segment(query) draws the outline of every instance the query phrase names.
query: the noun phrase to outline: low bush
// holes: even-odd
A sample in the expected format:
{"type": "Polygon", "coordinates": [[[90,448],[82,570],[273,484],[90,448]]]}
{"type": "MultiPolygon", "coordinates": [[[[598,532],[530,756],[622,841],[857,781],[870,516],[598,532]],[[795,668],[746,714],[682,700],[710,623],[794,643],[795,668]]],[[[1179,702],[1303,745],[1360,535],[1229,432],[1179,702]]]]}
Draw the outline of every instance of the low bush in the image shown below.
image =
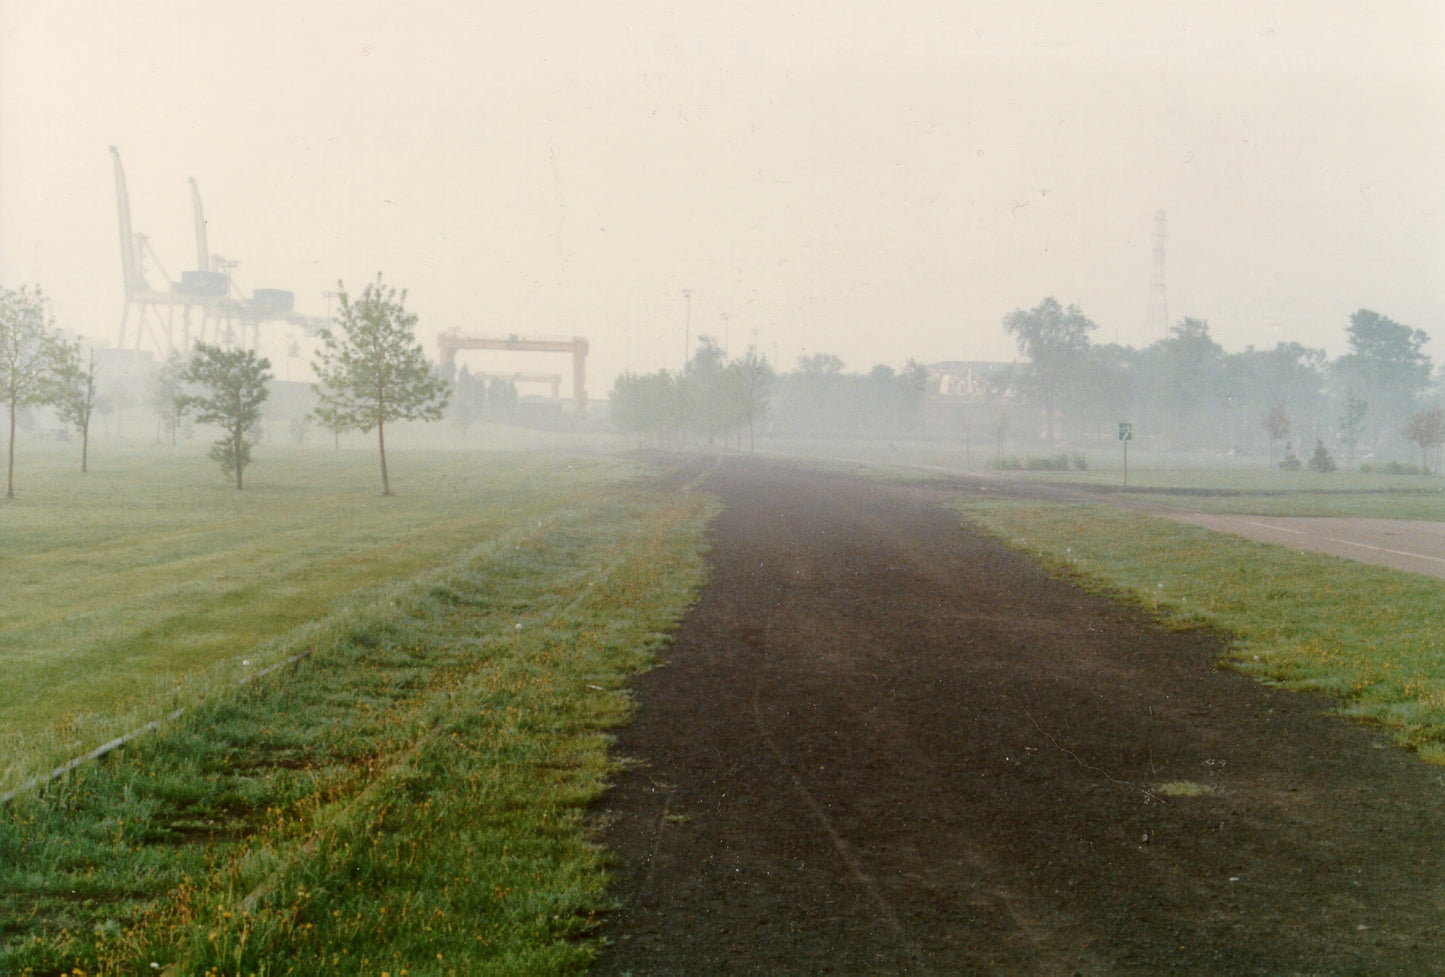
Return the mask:
{"type": "Polygon", "coordinates": [[[1390,461],[1382,464],[1362,463],[1359,467],[1359,472],[1393,475],[1419,475],[1423,472],[1418,465],[1396,461],[1390,461]]]}

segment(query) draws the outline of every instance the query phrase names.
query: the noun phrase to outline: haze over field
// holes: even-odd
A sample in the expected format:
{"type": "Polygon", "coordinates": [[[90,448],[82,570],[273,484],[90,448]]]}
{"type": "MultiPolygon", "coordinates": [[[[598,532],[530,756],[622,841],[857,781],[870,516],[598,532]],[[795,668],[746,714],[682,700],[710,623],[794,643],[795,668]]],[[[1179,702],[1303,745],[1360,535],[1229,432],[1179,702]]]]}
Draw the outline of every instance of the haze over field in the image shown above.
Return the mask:
{"type": "MultiPolygon", "coordinates": [[[[212,251],[236,260],[239,285],[295,290],[299,311],[323,316],[338,277],[357,289],[378,271],[409,291],[429,353],[437,330],[588,336],[592,394],[603,395],[618,371],[680,367],[691,291],[690,336],[712,333],[736,355],[752,340],[784,370],[806,353],[837,353],[853,371],[907,360],[1014,359],[1001,319],[1052,294],[1100,323],[1096,341],[1145,346],[1154,211],[1169,213],[1169,320],[1196,316],[1228,351],[1295,340],[1342,354],[1349,314],[1364,306],[1431,333],[1437,363],[1445,347],[1445,52],[1439,3],[1152,2],[783,0],[764,4],[682,2],[386,3],[327,0],[216,5],[13,0],[0,9],[0,285],[39,281],[53,296],[59,326],[113,343],[123,304],[109,144],[125,159],[136,231],[147,233],[173,278],[195,265],[188,176],[204,194],[212,251]]],[[[288,361],[280,329],[267,342],[280,378],[305,379],[309,352],[288,361]]],[[[518,357],[489,368],[567,372],[564,363],[518,357]]]]}

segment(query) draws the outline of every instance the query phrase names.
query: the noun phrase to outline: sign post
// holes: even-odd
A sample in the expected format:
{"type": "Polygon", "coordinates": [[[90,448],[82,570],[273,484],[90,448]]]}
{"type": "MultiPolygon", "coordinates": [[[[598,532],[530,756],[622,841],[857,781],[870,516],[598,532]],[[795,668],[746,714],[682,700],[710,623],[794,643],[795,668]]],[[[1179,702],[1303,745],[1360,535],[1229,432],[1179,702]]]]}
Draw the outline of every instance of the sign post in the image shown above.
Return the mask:
{"type": "Polygon", "coordinates": [[[1133,437],[1132,423],[1128,422],[1120,422],[1118,429],[1118,437],[1123,445],[1123,484],[1127,488],[1127,481],[1128,469],[1127,461],[1128,455],[1128,446],[1133,437]]]}

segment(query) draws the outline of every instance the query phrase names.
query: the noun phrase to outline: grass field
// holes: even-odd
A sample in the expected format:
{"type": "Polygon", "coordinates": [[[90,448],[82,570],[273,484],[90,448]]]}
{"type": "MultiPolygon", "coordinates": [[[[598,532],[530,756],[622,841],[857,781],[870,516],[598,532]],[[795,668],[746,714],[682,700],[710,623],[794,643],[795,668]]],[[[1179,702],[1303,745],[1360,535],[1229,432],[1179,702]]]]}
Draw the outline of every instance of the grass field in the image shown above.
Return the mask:
{"type": "MultiPolygon", "coordinates": [[[[921,477],[943,473],[970,474],[1049,485],[1078,487],[1112,493],[1127,489],[1129,497],[1198,511],[1287,516],[1370,517],[1445,521],[1445,480],[1431,476],[1336,471],[1328,474],[1281,470],[1261,458],[1241,458],[1217,455],[1135,452],[1130,455],[1127,488],[1118,446],[1084,451],[1089,468],[1063,471],[997,471],[988,466],[995,453],[993,447],[938,440],[769,439],[759,443],[761,449],[781,455],[818,459],[849,468],[868,468],[900,477],[921,477]]],[[[1007,453],[1021,457],[1051,454],[1042,448],[1015,450],[1012,445],[1007,453]]]]}
{"type": "Polygon", "coordinates": [[[701,532],[713,509],[707,496],[637,483],[638,468],[609,458],[397,452],[393,499],[378,498],[372,456],[359,452],[268,452],[242,494],[226,487],[212,466],[166,450],[117,457],[88,476],[31,464],[17,505],[3,507],[5,562],[25,583],[6,605],[6,762],[13,779],[177,703],[188,707],[180,719],[39,792],[24,792],[0,812],[0,973],[554,973],[581,970],[595,951],[588,917],[606,906],[602,854],[592,845],[582,812],[611,768],[605,732],[629,712],[624,683],[653,651],[701,584],[701,532]],[[300,660],[256,679],[253,672],[299,654],[300,660]]]}
{"type": "Polygon", "coordinates": [[[16,500],[0,507],[0,561],[8,585],[0,592],[0,669],[0,793],[45,765],[81,751],[273,661],[280,653],[272,640],[326,614],[349,595],[427,568],[482,539],[545,519],[576,493],[592,492],[627,476],[629,468],[607,460],[467,452],[400,453],[394,463],[397,497],[379,500],[374,453],[270,449],[260,452],[246,491],[236,492],[195,446],[143,448],[97,459],[83,478],[68,454],[45,453],[21,472],[16,500]]]}
{"type": "Polygon", "coordinates": [[[1262,544],[1105,506],[971,501],[958,504],[960,511],[1004,541],[1092,587],[1117,594],[1184,627],[1209,626],[1234,637],[1229,663],[1266,681],[1340,697],[1346,714],[1389,728],[1397,740],[1434,762],[1445,763],[1445,581],[1262,544]]]}
{"type": "MultiPolygon", "coordinates": [[[[396,498],[381,499],[371,451],[265,448],[238,494],[194,445],[97,452],[92,473],[80,477],[70,451],[36,450],[25,457],[14,502],[0,506],[0,564],[10,586],[0,593],[0,793],[64,759],[180,706],[185,714],[156,732],[0,809],[0,974],[547,974],[583,971],[595,953],[594,914],[607,907],[604,854],[595,848],[582,813],[612,768],[606,731],[627,717],[626,677],[644,666],[701,585],[703,532],[715,504],[703,493],[664,488],[638,465],[605,455],[397,450],[391,471],[396,498]]],[[[1327,558],[1298,554],[1099,506],[969,502],[960,510],[1016,547],[1186,626],[1212,625],[1236,635],[1232,662],[1266,680],[1342,696],[1347,712],[1387,726],[1428,759],[1445,760],[1445,583],[1327,558]]],[[[1183,487],[1274,493],[1246,473],[1195,472],[1183,487]]],[[[1435,502],[1426,492],[1349,492],[1389,510],[1435,502]]]]}

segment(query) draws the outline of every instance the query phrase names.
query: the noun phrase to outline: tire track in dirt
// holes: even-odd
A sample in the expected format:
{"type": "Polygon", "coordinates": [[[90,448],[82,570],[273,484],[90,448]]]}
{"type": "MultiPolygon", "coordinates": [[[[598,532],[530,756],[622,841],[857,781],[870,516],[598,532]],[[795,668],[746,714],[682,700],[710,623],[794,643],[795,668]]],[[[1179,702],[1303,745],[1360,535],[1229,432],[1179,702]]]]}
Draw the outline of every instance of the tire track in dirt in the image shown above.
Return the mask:
{"type": "Polygon", "coordinates": [[[965,526],[935,503],[961,486],[893,485],[739,458],[725,462],[704,482],[726,505],[713,528],[710,583],[680,627],[664,665],[636,681],[637,720],[618,735],[618,754],[631,760],[597,810],[616,863],[618,910],[605,932],[613,944],[596,974],[1356,974],[1440,972],[1445,926],[1445,773],[1390,747],[1378,735],[1328,715],[1328,700],[1271,690],[1215,666],[1223,646],[1209,634],[1167,632],[1138,612],[1075,589],[965,526]],[[1197,796],[1165,796],[1164,784],[1191,784],[1197,796]]]}

